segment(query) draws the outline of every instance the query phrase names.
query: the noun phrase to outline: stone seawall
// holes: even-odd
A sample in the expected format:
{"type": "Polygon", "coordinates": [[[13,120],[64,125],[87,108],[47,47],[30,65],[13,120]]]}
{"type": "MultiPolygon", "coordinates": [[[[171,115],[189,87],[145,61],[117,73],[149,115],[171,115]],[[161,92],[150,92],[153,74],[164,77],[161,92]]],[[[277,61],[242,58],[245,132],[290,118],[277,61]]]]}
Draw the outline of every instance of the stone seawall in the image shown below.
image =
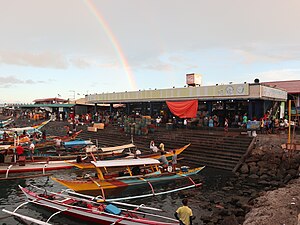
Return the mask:
{"type": "Polygon", "coordinates": [[[259,179],[261,181],[269,182],[275,185],[279,185],[280,186],[299,176],[300,168],[300,151],[294,151],[291,155],[291,153],[281,148],[281,145],[287,142],[287,138],[276,135],[269,135],[267,136],[260,136],[256,137],[256,141],[254,149],[252,151],[241,166],[237,173],[238,176],[245,178],[259,179]]]}
{"type": "MultiPolygon", "coordinates": [[[[259,193],[260,197],[253,199],[249,204],[252,209],[246,214],[245,218],[244,225],[258,225],[256,224],[267,225],[281,224],[290,225],[300,225],[299,217],[300,209],[300,204],[299,199],[300,193],[299,184],[300,180],[299,176],[300,172],[300,152],[298,151],[290,152],[281,148],[281,146],[287,142],[287,137],[278,135],[259,135],[256,139],[254,148],[236,173],[240,179],[251,180],[255,183],[267,185],[262,192],[259,193]]],[[[292,143],[300,143],[298,138],[292,143]]]]}

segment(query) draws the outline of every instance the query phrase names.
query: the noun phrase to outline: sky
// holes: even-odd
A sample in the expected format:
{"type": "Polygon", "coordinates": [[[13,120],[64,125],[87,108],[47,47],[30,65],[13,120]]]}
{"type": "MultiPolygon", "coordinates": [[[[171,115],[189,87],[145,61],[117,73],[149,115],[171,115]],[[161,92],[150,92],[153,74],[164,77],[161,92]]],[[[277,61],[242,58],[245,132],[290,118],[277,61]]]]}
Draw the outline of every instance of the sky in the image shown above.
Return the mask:
{"type": "Polygon", "coordinates": [[[186,74],[191,73],[202,74],[202,86],[220,84],[253,82],[256,77],[261,81],[300,80],[300,0],[253,0],[249,1],[235,0],[85,0],[0,0],[0,103],[31,103],[36,99],[57,97],[67,99],[80,98],[87,94],[170,88],[174,87],[183,87],[186,83],[186,74]]]}

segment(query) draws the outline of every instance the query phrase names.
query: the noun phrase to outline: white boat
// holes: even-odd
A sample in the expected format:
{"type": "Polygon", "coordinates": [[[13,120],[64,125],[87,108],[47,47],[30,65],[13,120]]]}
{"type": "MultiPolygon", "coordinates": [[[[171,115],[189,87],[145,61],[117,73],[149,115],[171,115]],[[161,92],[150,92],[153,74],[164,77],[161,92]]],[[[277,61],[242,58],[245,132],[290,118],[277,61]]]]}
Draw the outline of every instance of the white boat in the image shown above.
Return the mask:
{"type": "Polygon", "coordinates": [[[99,202],[78,197],[71,196],[60,193],[48,192],[39,188],[36,192],[30,191],[29,189],[19,186],[23,193],[27,196],[28,202],[23,203],[12,212],[4,209],[2,211],[11,215],[13,215],[28,221],[43,225],[47,225],[51,224],[50,221],[55,215],[62,214],[69,216],[74,219],[78,219],[89,222],[104,225],[108,224],[131,225],[179,225],[178,220],[160,215],[157,214],[139,211],[140,209],[149,210],[162,211],[156,208],[146,207],[143,205],[134,205],[123,203],[119,204],[126,208],[121,208],[115,205],[119,202],[113,204],[104,202],[99,202]],[[29,203],[56,211],[45,221],[38,220],[34,218],[17,213],[16,211],[21,207],[29,203]]]}

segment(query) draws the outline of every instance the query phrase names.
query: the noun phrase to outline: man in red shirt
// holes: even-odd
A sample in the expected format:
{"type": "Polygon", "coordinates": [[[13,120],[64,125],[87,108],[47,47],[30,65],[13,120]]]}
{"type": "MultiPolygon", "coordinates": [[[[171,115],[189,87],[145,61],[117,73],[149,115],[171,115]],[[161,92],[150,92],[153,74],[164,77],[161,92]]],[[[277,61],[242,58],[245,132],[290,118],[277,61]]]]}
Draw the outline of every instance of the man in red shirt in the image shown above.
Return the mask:
{"type": "Polygon", "coordinates": [[[22,144],[19,144],[16,149],[17,157],[18,159],[19,157],[20,156],[24,154],[24,148],[20,145],[22,144]]]}

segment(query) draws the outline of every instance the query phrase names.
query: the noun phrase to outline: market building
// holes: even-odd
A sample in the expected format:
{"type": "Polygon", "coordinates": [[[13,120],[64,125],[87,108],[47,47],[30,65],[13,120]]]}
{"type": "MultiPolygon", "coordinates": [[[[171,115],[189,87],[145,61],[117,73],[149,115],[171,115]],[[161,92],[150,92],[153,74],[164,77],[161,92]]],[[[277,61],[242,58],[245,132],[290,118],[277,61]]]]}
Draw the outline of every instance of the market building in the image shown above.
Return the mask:
{"type": "MultiPolygon", "coordinates": [[[[197,100],[198,105],[197,112],[197,117],[201,120],[204,116],[208,116],[218,115],[221,124],[226,117],[233,123],[234,119],[237,115],[242,116],[246,113],[249,120],[257,120],[263,116],[266,112],[277,113],[279,117],[283,117],[285,113],[285,106],[287,99],[287,91],[261,83],[256,78],[253,83],[227,84],[218,84],[210,86],[202,86],[199,80],[199,75],[195,74],[187,74],[187,85],[182,88],[177,88],[146,90],[133,91],[127,92],[94,94],[86,96],[86,101],[96,106],[99,104],[123,104],[127,107],[123,108],[128,115],[138,113],[155,117],[161,115],[168,116],[172,116],[167,105],[167,101],[176,102],[181,102],[193,100],[197,100]]],[[[111,106],[110,111],[114,110],[111,106]]]]}
{"type": "Polygon", "coordinates": [[[282,81],[266,82],[262,83],[271,87],[283,89],[283,90],[287,91],[288,95],[288,100],[290,100],[292,101],[291,110],[292,117],[299,117],[300,115],[300,80],[291,80],[287,81],[282,81]]]}

